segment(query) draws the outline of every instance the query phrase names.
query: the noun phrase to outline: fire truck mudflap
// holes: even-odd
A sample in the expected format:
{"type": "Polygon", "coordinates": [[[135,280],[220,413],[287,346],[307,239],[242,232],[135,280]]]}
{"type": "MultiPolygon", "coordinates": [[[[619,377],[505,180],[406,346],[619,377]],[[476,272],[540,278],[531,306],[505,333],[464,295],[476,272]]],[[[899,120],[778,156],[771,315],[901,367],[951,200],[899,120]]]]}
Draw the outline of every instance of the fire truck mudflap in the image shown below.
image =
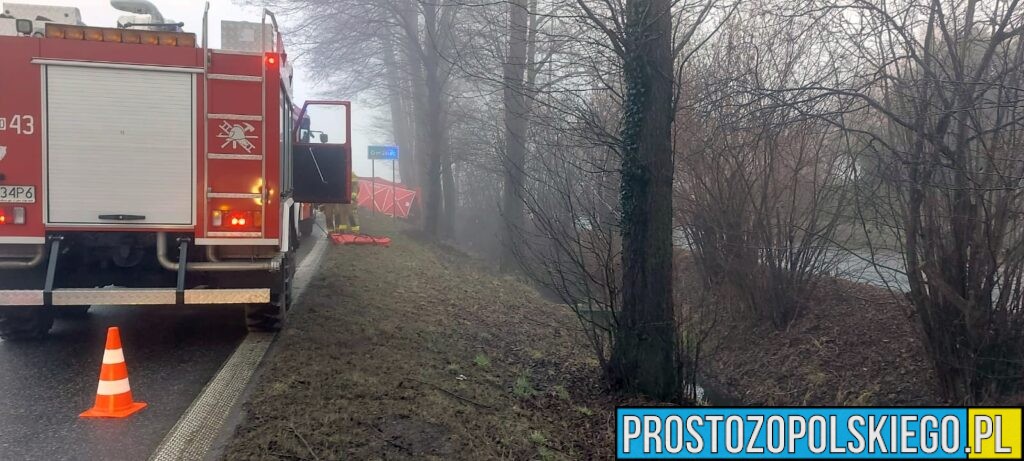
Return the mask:
{"type": "Polygon", "coordinates": [[[318,101],[345,107],[345,142],[310,144],[293,119],[290,67],[274,17],[267,11],[262,24],[233,23],[231,43],[247,49],[211,49],[183,31],[96,28],[73,24],[46,23],[45,36],[0,36],[0,162],[0,338],[15,339],[45,336],[57,312],[97,305],[245,305],[248,327],[261,331],[279,329],[288,310],[302,202],[347,203],[351,165],[349,103],[318,101]]]}

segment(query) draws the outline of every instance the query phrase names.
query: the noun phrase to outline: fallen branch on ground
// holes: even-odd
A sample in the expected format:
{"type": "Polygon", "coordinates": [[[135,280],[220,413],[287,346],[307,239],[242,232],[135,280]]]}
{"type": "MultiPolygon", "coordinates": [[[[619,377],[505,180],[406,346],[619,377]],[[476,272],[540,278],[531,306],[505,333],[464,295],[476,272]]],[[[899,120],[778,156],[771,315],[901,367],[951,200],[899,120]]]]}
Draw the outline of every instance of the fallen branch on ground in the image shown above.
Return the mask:
{"type": "Polygon", "coordinates": [[[297,430],[292,424],[289,424],[289,428],[297,437],[304,445],[312,456],[315,461],[319,461],[320,459],[316,454],[310,445],[307,441],[297,430]]]}
{"type": "Polygon", "coordinates": [[[409,378],[412,380],[428,386],[430,386],[447,394],[455,398],[464,402],[472,404],[479,407],[494,410],[494,408],[485,404],[463,397],[453,392],[443,388],[435,384],[413,378],[409,378]]]}

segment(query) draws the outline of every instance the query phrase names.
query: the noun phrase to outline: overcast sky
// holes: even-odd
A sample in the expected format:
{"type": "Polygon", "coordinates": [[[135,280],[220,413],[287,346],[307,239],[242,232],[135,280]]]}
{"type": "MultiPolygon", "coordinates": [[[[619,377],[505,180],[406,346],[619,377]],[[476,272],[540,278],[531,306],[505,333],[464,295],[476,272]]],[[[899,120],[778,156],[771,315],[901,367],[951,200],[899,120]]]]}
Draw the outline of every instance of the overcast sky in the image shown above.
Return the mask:
{"type": "MultiPolygon", "coordinates": [[[[378,114],[354,103],[353,112],[353,155],[356,173],[361,176],[369,176],[371,169],[366,146],[372,144],[384,144],[386,140],[379,137],[371,127],[372,121],[378,114]]],[[[0,1],[0,3],[13,3],[76,7],[80,10],[84,23],[90,26],[115,27],[118,17],[127,14],[111,7],[109,0],[19,0],[8,2],[0,1]]],[[[262,18],[261,10],[257,8],[240,6],[230,0],[210,0],[209,25],[210,33],[209,42],[211,47],[220,47],[220,21],[225,20],[238,20],[260,22],[262,18]]],[[[150,0],[160,11],[165,19],[184,22],[186,31],[195,33],[201,42],[204,0],[150,0]]],[[[305,79],[304,62],[297,62],[295,67],[294,94],[296,105],[307,99],[314,99],[322,89],[316,87],[316,83],[305,79]]],[[[377,176],[390,178],[391,171],[387,162],[378,162],[376,170],[377,176]]]]}

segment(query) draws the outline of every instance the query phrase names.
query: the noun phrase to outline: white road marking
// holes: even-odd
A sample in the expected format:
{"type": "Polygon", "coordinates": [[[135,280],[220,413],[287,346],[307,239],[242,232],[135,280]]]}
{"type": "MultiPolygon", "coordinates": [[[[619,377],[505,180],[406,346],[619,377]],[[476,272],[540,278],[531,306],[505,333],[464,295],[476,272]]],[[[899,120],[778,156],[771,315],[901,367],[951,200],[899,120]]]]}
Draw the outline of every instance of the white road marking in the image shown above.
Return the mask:
{"type": "MultiPolygon", "coordinates": [[[[250,333],[246,337],[165,437],[151,456],[150,461],[195,460],[204,459],[230,416],[232,409],[238,401],[277,333],[250,333]]],[[[319,266],[328,245],[328,239],[323,235],[319,235],[315,246],[296,270],[293,280],[293,304],[299,299],[319,266]]]]}

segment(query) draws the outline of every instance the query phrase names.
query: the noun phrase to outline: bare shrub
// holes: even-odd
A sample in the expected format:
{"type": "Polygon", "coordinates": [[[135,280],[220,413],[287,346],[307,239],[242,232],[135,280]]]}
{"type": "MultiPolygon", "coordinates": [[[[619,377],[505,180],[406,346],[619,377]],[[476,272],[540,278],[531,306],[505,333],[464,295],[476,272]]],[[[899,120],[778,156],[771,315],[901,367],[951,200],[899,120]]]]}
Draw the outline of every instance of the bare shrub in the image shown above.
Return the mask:
{"type": "Polygon", "coordinates": [[[690,80],[694,82],[677,126],[677,148],[679,152],[677,193],[682,229],[708,284],[722,284],[737,291],[750,312],[782,329],[800,313],[801,305],[823,275],[834,271],[838,253],[833,245],[846,201],[850,162],[844,154],[842,131],[815,115],[830,110],[822,105],[797,105],[748,90],[763,85],[791,81],[809,53],[797,42],[782,40],[789,23],[777,23],[758,28],[749,27],[750,18],[743,19],[745,27],[733,27],[723,33],[727,40],[700,58],[690,80]],[[767,50],[757,45],[762,41],[774,41],[777,45],[767,50]]]}
{"type": "Polygon", "coordinates": [[[901,1],[863,2],[855,8],[823,0],[816,13],[821,21],[858,31],[847,41],[826,48],[834,56],[841,56],[848,73],[841,83],[817,88],[823,96],[847,102],[852,110],[874,114],[882,123],[843,126],[878,151],[878,158],[890,171],[878,180],[895,192],[877,198],[895,212],[909,288],[909,296],[925,333],[928,350],[947,398],[958,403],[972,404],[1019,393],[1024,381],[1024,231],[1020,226],[1024,205],[1021,181],[1024,175],[1024,120],[1021,107],[1024,16],[1018,2],[901,1]],[[856,20],[846,14],[856,10],[856,20]]]}

